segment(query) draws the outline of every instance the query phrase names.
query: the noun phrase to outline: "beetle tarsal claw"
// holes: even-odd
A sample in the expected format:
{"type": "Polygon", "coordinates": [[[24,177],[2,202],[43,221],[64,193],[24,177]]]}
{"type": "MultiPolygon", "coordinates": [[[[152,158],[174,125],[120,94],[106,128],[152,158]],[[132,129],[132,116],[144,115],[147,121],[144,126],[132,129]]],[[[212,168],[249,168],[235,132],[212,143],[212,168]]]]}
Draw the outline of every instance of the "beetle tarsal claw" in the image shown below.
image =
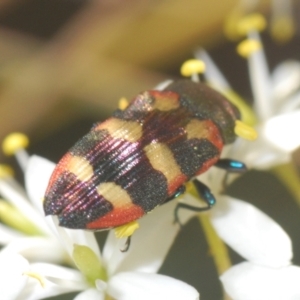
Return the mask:
{"type": "Polygon", "coordinates": [[[251,127],[244,123],[239,120],[236,120],[235,122],[235,126],[234,131],[236,135],[243,138],[247,140],[251,140],[251,141],[256,139],[257,137],[257,133],[254,128],[251,127]]]}
{"type": "Polygon", "coordinates": [[[131,240],[131,236],[128,236],[125,243],[123,248],[120,249],[121,252],[127,252],[130,246],[131,240]]]}
{"type": "Polygon", "coordinates": [[[115,235],[117,238],[130,237],[139,227],[139,225],[137,221],[133,221],[131,222],[126,224],[115,228],[115,235]]]}

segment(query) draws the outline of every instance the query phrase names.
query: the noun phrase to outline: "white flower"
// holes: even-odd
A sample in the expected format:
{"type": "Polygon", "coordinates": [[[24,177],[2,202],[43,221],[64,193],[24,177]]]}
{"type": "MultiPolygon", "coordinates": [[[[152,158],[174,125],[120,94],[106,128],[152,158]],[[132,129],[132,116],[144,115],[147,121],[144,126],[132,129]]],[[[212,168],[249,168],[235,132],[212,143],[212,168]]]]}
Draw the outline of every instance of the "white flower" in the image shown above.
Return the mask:
{"type": "MultiPolygon", "coordinates": [[[[25,191],[10,174],[2,170],[0,180],[0,194],[6,201],[0,200],[0,218],[8,225],[0,224],[0,245],[5,246],[1,251],[1,253],[16,253],[20,254],[30,261],[64,262],[66,257],[66,253],[47,225],[42,214],[36,210],[34,206],[30,202],[25,191]],[[48,249],[48,251],[44,251],[44,249],[48,249]]],[[[4,168],[2,165],[0,168],[4,168]]]]}
{"type": "MultiPolygon", "coordinates": [[[[6,268],[0,268],[0,278],[6,278],[6,285],[10,287],[17,285],[19,291],[22,291],[22,299],[38,299],[68,291],[83,290],[75,299],[105,299],[106,294],[117,300],[154,299],[199,299],[199,294],[194,288],[183,282],[164,275],[156,274],[169,250],[179,229],[178,225],[173,223],[173,213],[176,203],[170,202],[157,209],[154,213],[143,218],[140,222],[141,228],[134,234],[131,247],[125,254],[119,251],[125,241],[116,239],[112,232],[110,232],[101,254],[93,233],[81,230],[70,230],[57,226],[57,221],[55,217],[49,217],[45,218],[53,233],[60,241],[81,272],[52,264],[39,262],[31,263],[20,257],[25,267],[16,270],[10,278],[5,277],[7,270],[12,263],[7,262],[6,268]],[[28,282],[22,277],[25,269],[28,278],[33,274],[44,282],[44,287],[38,286],[33,289],[28,286],[28,282]]],[[[43,216],[42,199],[51,174],[55,165],[45,159],[35,156],[30,158],[26,168],[25,181],[30,200],[37,211],[43,216]]],[[[11,251],[13,240],[0,254],[0,258],[17,252],[11,251]]],[[[181,222],[186,222],[193,214],[188,212],[181,214],[181,222]]],[[[28,251],[34,244],[34,240],[28,239],[28,251]]],[[[14,294],[6,299],[18,299],[14,294]]],[[[45,246],[41,251],[49,251],[45,246]]],[[[18,263],[12,265],[18,268],[18,263]]]]}

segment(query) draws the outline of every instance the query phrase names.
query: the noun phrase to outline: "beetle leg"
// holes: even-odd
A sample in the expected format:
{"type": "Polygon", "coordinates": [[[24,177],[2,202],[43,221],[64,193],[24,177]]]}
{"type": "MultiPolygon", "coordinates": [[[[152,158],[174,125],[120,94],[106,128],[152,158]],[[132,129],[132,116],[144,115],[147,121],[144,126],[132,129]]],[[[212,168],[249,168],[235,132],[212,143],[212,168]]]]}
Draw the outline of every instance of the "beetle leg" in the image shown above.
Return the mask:
{"type": "Polygon", "coordinates": [[[174,199],[179,197],[180,196],[185,193],[186,189],[185,185],[183,185],[179,187],[174,193],[174,194],[167,198],[162,204],[164,204],[174,199]]]}
{"type": "Polygon", "coordinates": [[[228,172],[241,173],[247,171],[247,168],[245,164],[239,161],[234,160],[230,159],[219,159],[215,165],[215,166],[225,170],[228,172]]]}
{"type": "Polygon", "coordinates": [[[207,203],[207,207],[198,207],[184,203],[178,203],[175,209],[174,213],[175,221],[174,223],[178,223],[182,228],[182,224],[179,219],[179,215],[178,212],[180,208],[182,208],[190,210],[199,212],[209,210],[216,202],[215,198],[208,187],[197,179],[196,179],[192,181],[200,197],[207,203]]]}
{"type": "Polygon", "coordinates": [[[215,165],[216,166],[227,171],[223,179],[223,183],[222,183],[224,191],[226,189],[228,177],[230,173],[242,173],[248,170],[245,164],[239,161],[234,160],[230,159],[219,159],[215,165]]]}
{"type": "Polygon", "coordinates": [[[131,242],[131,236],[128,236],[124,245],[124,247],[119,250],[122,252],[127,252],[130,246],[131,242]]]}

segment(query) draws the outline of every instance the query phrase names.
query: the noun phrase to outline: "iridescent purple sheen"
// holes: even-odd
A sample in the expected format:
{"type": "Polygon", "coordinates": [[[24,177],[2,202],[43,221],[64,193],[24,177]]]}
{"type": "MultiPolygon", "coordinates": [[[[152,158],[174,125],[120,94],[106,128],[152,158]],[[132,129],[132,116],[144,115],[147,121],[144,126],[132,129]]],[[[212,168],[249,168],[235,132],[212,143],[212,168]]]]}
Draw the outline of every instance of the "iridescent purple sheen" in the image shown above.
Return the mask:
{"type": "MultiPolygon", "coordinates": [[[[82,182],[67,169],[60,172],[64,165],[58,165],[58,178],[48,189],[44,204],[45,213],[58,215],[61,225],[70,228],[87,228],[89,223],[99,219],[114,210],[112,203],[97,193],[97,187],[102,183],[111,182],[124,189],[130,197],[133,206],[139,206],[142,212],[147,213],[170,198],[168,182],[164,174],[153,168],[144,150],[146,146],[152,143],[162,143],[170,150],[181,171],[180,177],[189,180],[208,162],[217,160],[223,145],[222,140],[217,146],[207,138],[193,138],[187,139],[185,128],[193,119],[206,120],[211,120],[216,130],[220,132],[225,143],[230,143],[235,140],[234,127],[235,120],[239,118],[239,111],[221,95],[203,84],[182,80],[171,84],[164,90],[174,92],[171,101],[178,101],[179,106],[168,110],[158,110],[152,104],[161,101],[171,93],[157,92],[145,92],[137,96],[124,111],[117,110],[112,117],[139,123],[142,128],[142,137],[134,143],[122,138],[113,138],[106,129],[96,131],[97,125],[71,148],[67,155],[81,157],[89,162],[88,167],[92,166],[93,174],[89,180],[82,182]]],[[[178,187],[172,185],[172,190],[177,190],[184,182],[176,182],[178,187]]]]}

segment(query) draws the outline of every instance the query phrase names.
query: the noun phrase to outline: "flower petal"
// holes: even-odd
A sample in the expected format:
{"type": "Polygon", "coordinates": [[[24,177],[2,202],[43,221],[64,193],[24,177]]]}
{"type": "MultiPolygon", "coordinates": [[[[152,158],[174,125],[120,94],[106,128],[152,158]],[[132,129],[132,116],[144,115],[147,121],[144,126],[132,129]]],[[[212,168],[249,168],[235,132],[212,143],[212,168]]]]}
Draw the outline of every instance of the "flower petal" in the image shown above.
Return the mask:
{"type": "Polygon", "coordinates": [[[26,286],[22,291],[21,297],[15,300],[39,300],[44,298],[58,295],[69,292],[87,289],[88,287],[81,274],[76,270],[60,266],[44,263],[34,263],[30,265],[30,272],[36,274],[41,278],[43,284],[42,286],[40,281],[33,277],[27,276],[28,280],[26,286]]]}
{"type": "Polygon", "coordinates": [[[4,245],[7,244],[17,238],[23,237],[24,235],[4,225],[0,224],[0,245],[4,245]]]}
{"type": "Polygon", "coordinates": [[[295,60],[287,60],[277,65],[272,74],[272,84],[273,94],[278,100],[282,100],[287,97],[289,97],[291,93],[295,92],[299,88],[300,80],[300,62],[295,60]]]}
{"type": "Polygon", "coordinates": [[[280,149],[287,152],[291,152],[300,146],[300,141],[299,131],[300,123],[300,110],[297,110],[290,113],[279,115],[268,120],[265,124],[263,129],[263,133],[266,139],[274,145],[280,149]]]}
{"type": "Polygon", "coordinates": [[[251,262],[267,266],[276,267],[285,266],[289,264],[292,257],[292,250],[291,241],[289,237],[285,232],[276,222],[252,205],[248,203],[230,197],[220,196],[218,203],[215,208],[211,210],[211,221],[217,232],[226,243],[242,256],[251,262]]]}
{"type": "Polygon", "coordinates": [[[90,288],[92,289],[84,290],[86,291],[82,292],[75,297],[74,300],[103,300],[105,299],[105,295],[101,292],[97,291],[99,290],[94,289],[90,288]]]}
{"type": "Polygon", "coordinates": [[[13,178],[9,177],[7,178],[0,179],[0,193],[2,197],[8,201],[15,207],[34,225],[38,228],[44,230],[46,233],[48,229],[45,225],[41,220],[42,220],[41,216],[39,215],[28,201],[26,195],[22,189],[19,185],[13,178]]]}
{"type": "Polygon", "coordinates": [[[48,183],[51,175],[55,167],[55,164],[44,158],[35,155],[30,157],[26,170],[25,175],[25,184],[28,195],[33,204],[38,210],[44,216],[43,204],[43,200],[48,183]]]}
{"type": "MultiPolygon", "coordinates": [[[[164,260],[179,230],[179,225],[174,223],[174,212],[176,204],[176,201],[171,201],[158,208],[152,213],[144,217],[139,222],[141,227],[132,235],[132,242],[129,250],[124,253],[120,251],[124,244],[124,239],[119,240],[114,236],[114,232],[110,232],[103,250],[103,258],[107,266],[107,271],[109,276],[117,272],[130,271],[157,272],[164,260]]],[[[180,212],[180,219],[183,224],[189,220],[196,213],[182,209],[180,212]]],[[[188,200],[190,204],[199,205],[199,203],[192,198],[188,200]]]]}
{"type": "Polygon", "coordinates": [[[242,139],[238,139],[233,145],[230,150],[229,157],[234,157],[234,159],[239,160],[245,163],[249,169],[253,168],[262,170],[271,168],[271,167],[285,163],[287,163],[290,159],[290,154],[278,148],[272,143],[268,142],[265,137],[262,133],[262,127],[260,126],[256,128],[258,133],[258,138],[254,141],[250,142],[242,139]]]}
{"type": "Polygon", "coordinates": [[[71,290],[79,290],[87,288],[87,284],[84,279],[82,274],[77,270],[57,265],[46,263],[32,263],[30,266],[30,270],[40,274],[48,280],[55,284],[63,286],[71,290]]]}
{"type": "Polygon", "coordinates": [[[289,266],[276,269],[277,268],[271,268],[255,265],[249,262],[244,262],[231,268],[221,276],[221,280],[224,286],[226,291],[232,299],[239,300],[253,300],[262,299],[283,300],[281,299],[290,300],[295,300],[300,299],[300,268],[295,266],[289,266]]]}
{"type": "Polygon", "coordinates": [[[1,265],[0,271],[1,293],[1,298],[9,300],[10,299],[15,299],[21,292],[25,286],[27,281],[27,277],[22,274],[29,269],[29,264],[27,260],[20,255],[7,253],[7,254],[0,252],[0,267],[1,265]]]}
{"type": "Polygon", "coordinates": [[[73,289],[60,284],[56,284],[46,279],[43,279],[44,286],[41,286],[40,282],[34,278],[29,277],[27,283],[20,296],[14,299],[15,300],[38,300],[59,295],[70,292],[78,290],[78,288],[73,289]]]}
{"type": "Polygon", "coordinates": [[[139,299],[148,300],[163,300],[167,299],[180,300],[184,299],[187,300],[195,300],[199,299],[199,294],[195,288],[181,281],[164,275],[134,272],[124,272],[116,275],[111,278],[108,284],[108,294],[115,299],[122,300],[141,300],[139,299]]]}
{"type": "Polygon", "coordinates": [[[71,258],[73,255],[74,246],[75,244],[80,245],[84,245],[88,247],[93,250],[94,254],[95,253],[99,260],[101,260],[101,255],[97,241],[96,241],[94,233],[83,230],[74,230],[61,227],[58,225],[58,221],[56,217],[54,216],[47,218],[47,220],[48,224],[52,223],[52,227],[53,227],[57,236],[61,243],[67,251],[71,258]]]}
{"type": "Polygon", "coordinates": [[[65,257],[65,252],[58,241],[54,238],[36,237],[24,237],[16,239],[11,242],[4,248],[2,250],[3,253],[19,253],[27,259],[31,261],[39,261],[56,262],[60,262],[64,261],[65,257]],[[44,250],[47,249],[47,251],[44,250]]]}

